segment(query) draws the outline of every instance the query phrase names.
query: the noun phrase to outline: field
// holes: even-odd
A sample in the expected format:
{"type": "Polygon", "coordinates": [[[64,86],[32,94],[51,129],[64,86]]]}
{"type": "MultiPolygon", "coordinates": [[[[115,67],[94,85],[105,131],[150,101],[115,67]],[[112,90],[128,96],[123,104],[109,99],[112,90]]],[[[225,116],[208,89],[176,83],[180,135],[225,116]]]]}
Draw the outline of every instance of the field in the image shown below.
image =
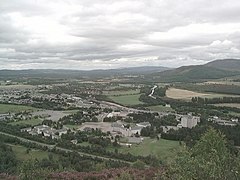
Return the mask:
{"type": "Polygon", "coordinates": [[[8,112],[12,113],[16,113],[24,111],[34,111],[38,109],[28,106],[19,105],[5,104],[0,104],[0,113],[10,113],[8,112]]]}
{"type": "Polygon", "coordinates": [[[215,106],[226,107],[235,107],[240,109],[240,103],[221,103],[219,104],[214,104],[215,106]]]}
{"type": "Polygon", "coordinates": [[[40,160],[44,158],[48,158],[48,154],[50,153],[44,151],[33,149],[30,150],[28,154],[26,151],[27,151],[27,148],[23,146],[19,145],[16,145],[8,144],[12,149],[14,153],[15,153],[18,160],[23,161],[31,159],[38,159],[40,160]]]}
{"type": "Polygon", "coordinates": [[[192,91],[180,89],[174,88],[169,88],[166,92],[166,96],[173,99],[184,99],[188,100],[189,98],[189,100],[193,97],[197,97],[208,96],[209,94],[200,93],[192,91]]]}
{"type": "Polygon", "coordinates": [[[192,100],[190,99],[193,97],[211,98],[226,97],[238,97],[238,95],[223,94],[215,93],[201,93],[193,91],[181,89],[173,88],[169,88],[166,92],[166,96],[173,99],[192,100]]]}
{"type": "Polygon", "coordinates": [[[5,89],[3,90],[10,89],[19,89],[20,90],[31,89],[35,88],[35,86],[29,85],[17,84],[19,85],[0,85],[0,89],[5,89]]]}
{"type": "Polygon", "coordinates": [[[142,143],[138,145],[133,145],[129,148],[130,147],[121,147],[119,150],[119,152],[126,153],[130,153],[134,155],[140,155],[142,156],[153,155],[157,157],[161,160],[167,162],[171,160],[175,155],[177,151],[180,148],[179,143],[178,141],[173,141],[161,139],[159,140],[147,138],[145,138],[143,142],[144,143],[142,143]]]}
{"type": "Polygon", "coordinates": [[[42,120],[33,118],[34,119],[26,120],[25,120],[13,122],[9,123],[12,125],[18,125],[22,124],[25,125],[29,125],[34,126],[42,123],[42,120]]]}
{"type": "Polygon", "coordinates": [[[80,128],[80,125],[70,125],[66,124],[68,125],[63,125],[70,129],[76,129],[80,128]]]}
{"type": "Polygon", "coordinates": [[[174,111],[171,107],[161,106],[163,105],[159,105],[155,106],[152,106],[146,107],[153,111],[166,112],[172,111],[170,112],[174,111]]]}
{"type": "Polygon", "coordinates": [[[126,95],[139,94],[140,92],[140,91],[138,88],[137,90],[133,90],[121,91],[116,91],[118,90],[114,91],[115,90],[109,91],[103,91],[103,94],[106,95],[115,96],[122,95],[126,95]]]}
{"type": "Polygon", "coordinates": [[[107,96],[115,102],[119,104],[126,105],[131,105],[144,104],[140,101],[139,100],[140,94],[133,94],[135,95],[130,95],[114,96],[107,96]]]}

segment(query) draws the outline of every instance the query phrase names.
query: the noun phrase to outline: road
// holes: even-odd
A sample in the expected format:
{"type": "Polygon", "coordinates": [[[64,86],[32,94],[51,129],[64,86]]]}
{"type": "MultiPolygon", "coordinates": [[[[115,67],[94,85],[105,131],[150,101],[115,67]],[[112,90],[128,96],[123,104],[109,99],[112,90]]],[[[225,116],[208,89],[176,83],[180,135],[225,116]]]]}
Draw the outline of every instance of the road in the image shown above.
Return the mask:
{"type": "Polygon", "coordinates": [[[142,110],[126,107],[112,102],[102,101],[97,101],[101,104],[102,104],[106,105],[110,108],[114,107],[123,111],[125,111],[133,113],[158,113],[162,115],[168,115],[168,113],[164,112],[155,111],[149,110],[142,110]]]}
{"type": "MultiPolygon", "coordinates": [[[[75,150],[65,149],[67,148],[58,147],[55,145],[51,145],[35,141],[20,137],[10,134],[4,132],[0,132],[0,134],[1,134],[11,137],[17,138],[22,141],[25,142],[27,142],[34,143],[43,147],[45,146],[49,148],[50,149],[56,148],[56,150],[61,150],[67,152],[75,152],[73,151],[75,150]]],[[[132,162],[127,161],[113,158],[103,157],[98,155],[88,154],[90,153],[85,153],[77,151],[74,151],[76,152],[80,155],[82,156],[86,156],[94,158],[98,158],[104,160],[109,160],[116,161],[124,163],[132,164],[132,162]]]]}

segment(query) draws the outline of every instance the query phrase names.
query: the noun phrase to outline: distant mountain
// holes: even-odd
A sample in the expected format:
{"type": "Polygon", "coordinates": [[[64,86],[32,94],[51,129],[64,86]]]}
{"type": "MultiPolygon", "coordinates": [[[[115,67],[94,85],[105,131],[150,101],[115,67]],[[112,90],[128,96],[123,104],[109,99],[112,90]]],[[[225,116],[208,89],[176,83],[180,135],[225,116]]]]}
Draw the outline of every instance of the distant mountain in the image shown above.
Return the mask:
{"type": "Polygon", "coordinates": [[[210,67],[226,70],[233,71],[240,71],[240,59],[220,59],[222,60],[217,60],[210,62],[206,64],[205,65],[205,66],[210,67]]]}
{"type": "Polygon", "coordinates": [[[71,78],[92,77],[99,77],[114,76],[135,75],[143,75],[150,74],[156,72],[161,72],[167,70],[171,69],[170,68],[158,66],[146,66],[142,67],[133,67],[127,68],[115,69],[101,70],[103,69],[95,70],[73,70],[53,69],[39,69],[19,70],[0,70],[0,77],[1,79],[12,78],[16,78],[27,77],[25,78],[33,77],[37,77],[42,78],[40,77],[55,78],[71,78]]]}
{"type": "Polygon", "coordinates": [[[174,69],[152,74],[149,76],[150,75],[145,76],[148,78],[152,76],[153,81],[168,82],[197,82],[212,79],[217,79],[231,76],[238,75],[240,74],[240,60],[218,60],[210,62],[204,65],[188,66],[184,66],[174,69]]]}

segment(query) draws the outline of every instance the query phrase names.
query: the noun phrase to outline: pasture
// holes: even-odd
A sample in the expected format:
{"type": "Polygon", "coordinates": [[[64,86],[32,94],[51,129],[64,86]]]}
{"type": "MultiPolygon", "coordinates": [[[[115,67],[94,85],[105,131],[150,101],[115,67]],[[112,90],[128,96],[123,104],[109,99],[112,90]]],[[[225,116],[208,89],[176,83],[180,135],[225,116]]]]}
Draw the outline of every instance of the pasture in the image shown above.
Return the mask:
{"type": "Polygon", "coordinates": [[[143,102],[139,101],[140,94],[133,94],[135,95],[130,95],[114,96],[108,96],[110,99],[119,104],[126,105],[130,105],[130,106],[132,105],[143,104],[143,102]]]}
{"type": "Polygon", "coordinates": [[[16,156],[18,160],[23,161],[31,159],[36,159],[40,160],[44,158],[48,158],[48,156],[49,152],[44,151],[35,149],[31,149],[28,154],[27,152],[27,148],[23,146],[19,145],[8,144],[12,149],[16,156]]]}
{"type": "Polygon", "coordinates": [[[155,139],[148,138],[144,138],[143,142],[140,144],[139,145],[135,144],[130,147],[124,146],[120,146],[122,147],[118,149],[120,153],[129,153],[135,155],[146,156],[151,155],[155,156],[161,160],[167,162],[168,162],[175,156],[177,152],[180,148],[179,142],[177,141],[173,141],[162,139],[159,140],[155,139]]]}

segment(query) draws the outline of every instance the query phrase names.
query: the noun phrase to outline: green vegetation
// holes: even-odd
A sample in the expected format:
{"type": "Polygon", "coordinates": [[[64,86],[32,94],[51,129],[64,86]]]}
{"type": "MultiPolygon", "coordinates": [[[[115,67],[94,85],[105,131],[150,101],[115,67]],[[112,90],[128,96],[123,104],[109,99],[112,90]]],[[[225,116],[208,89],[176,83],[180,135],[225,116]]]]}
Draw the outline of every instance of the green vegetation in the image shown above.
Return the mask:
{"type": "Polygon", "coordinates": [[[109,96],[109,98],[113,100],[115,102],[119,104],[126,105],[133,105],[144,104],[140,101],[139,100],[140,94],[134,94],[136,95],[131,95],[115,96],[109,96]]]}
{"type": "Polygon", "coordinates": [[[238,95],[240,95],[240,86],[236,85],[229,84],[231,85],[223,84],[212,84],[214,83],[208,84],[201,84],[189,83],[185,83],[183,84],[179,84],[175,85],[175,87],[188,90],[202,92],[211,92],[223,94],[238,95]]]}
{"type": "Polygon", "coordinates": [[[106,95],[113,96],[124,95],[128,95],[139,94],[140,92],[140,90],[138,89],[134,90],[118,91],[120,90],[112,91],[114,90],[110,91],[104,91],[103,94],[106,95]]]}
{"type": "Polygon", "coordinates": [[[239,168],[240,170],[239,156],[230,153],[229,149],[228,149],[226,140],[223,135],[219,133],[213,129],[209,129],[191,149],[184,148],[181,152],[177,157],[175,163],[169,168],[169,172],[167,173],[168,177],[167,179],[178,179],[187,180],[194,179],[198,180],[203,179],[208,179],[212,180],[219,179],[240,179],[239,168]]]}
{"type": "Polygon", "coordinates": [[[12,125],[29,125],[34,126],[42,123],[42,120],[41,120],[37,118],[32,118],[34,119],[26,120],[22,120],[9,123],[12,125]]]}
{"type": "Polygon", "coordinates": [[[198,65],[200,66],[185,66],[172,70],[162,72],[158,73],[155,73],[151,76],[153,77],[155,81],[164,82],[201,82],[207,79],[217,79],[232,76],[240,74],[239,72],[230,71],[209,67],[202,65],[198,65]]]}
{"type": "Polygon", "coordinates": [[[16,113],[24,111],[34,111],[38,109],[28,106],[19,105],[7,104],[0,104],[0,113],[10,113],[8,112],[12,113],[16,113]]]}
{"type": "Polygon", "coordinates": [[[16,156],[17,159],[21,161],[23,161],[31,159],[36,159],[41,160],[45,158],[48,158],[49,153],[45,151],[33,149],[29,149],[23,146],[19,145],[8,144],[12,149],[12,150],[16,156]]]}
{"type": "Polygon", "coordinates": [[[174,111],[171,107],[167,107],[162,105],[155,105],[157,106],[152,106],[146,107],[153,111],[156,111],[165,112],[172,111],[170,112],[174,111]]]}
{"type": "Polygon", "coordinates": [[[67,125],[63,125],[66,126],[68,128],[73,129],[77,129],[81,126],[77,125],[65,124],[67,125]]]}
{"type": "Polygon", "coordinates": [[[134,155],[146,156],[151,155],[155,156],[162,160],[163,161],[168,161],[172,159],[176,154],[177,150],[179,150],[180,146],[178,141],[172,141],[163,139],[157,140],[158,139],[145,138],[143,142],[141,144],[137,145],[133,145],[130,147],[125,147],[123,146],[118,149],[120,153],[130,153],[134,155]]]}

